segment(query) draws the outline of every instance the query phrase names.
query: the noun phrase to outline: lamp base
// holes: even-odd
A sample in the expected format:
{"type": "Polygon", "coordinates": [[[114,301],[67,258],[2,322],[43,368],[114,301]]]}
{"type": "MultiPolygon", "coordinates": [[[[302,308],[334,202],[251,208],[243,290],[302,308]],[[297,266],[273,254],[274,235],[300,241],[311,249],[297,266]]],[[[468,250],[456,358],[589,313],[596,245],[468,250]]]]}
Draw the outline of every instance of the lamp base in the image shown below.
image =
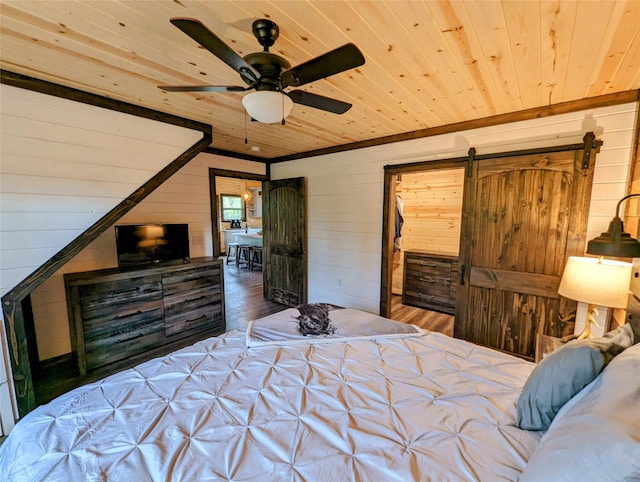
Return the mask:
{"type": "Polygon", "coordinates": [[[584,329],[577,337],[578,340],[588,338],[593,338],[591,326],[593,324],[599,328],[600,326],[596,320],[596,315],[597,317],[599,313],[595,305],[589,303],[587,310],[587,316],[586,316],[584,329]]]}

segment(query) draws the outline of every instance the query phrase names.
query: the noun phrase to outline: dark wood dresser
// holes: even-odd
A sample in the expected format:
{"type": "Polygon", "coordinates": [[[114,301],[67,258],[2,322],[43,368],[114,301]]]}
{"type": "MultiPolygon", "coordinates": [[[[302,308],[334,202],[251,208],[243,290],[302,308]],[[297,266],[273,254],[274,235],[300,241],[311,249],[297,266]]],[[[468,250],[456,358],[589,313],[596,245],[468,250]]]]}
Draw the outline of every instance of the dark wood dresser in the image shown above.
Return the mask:
{"type": "Polygon", "coordinates": [[[222,261],[214,258],[197,258],[186,264],[167,264],[136,270],[109,269],[69,274],[64,275],[68,308],[73,359],[80,375],[113,364],[119,367],[150,355],[158,356],[205,337],[225,332],[224,287],[222,261]]]}
{"type": "Polygon", "coordinates": [[[404,252],[404,270],[402,303],[408,305],[455,315],[455,309],[458,273],[458,258],[454,256],[433,253],[417,250],[404,252]]]}

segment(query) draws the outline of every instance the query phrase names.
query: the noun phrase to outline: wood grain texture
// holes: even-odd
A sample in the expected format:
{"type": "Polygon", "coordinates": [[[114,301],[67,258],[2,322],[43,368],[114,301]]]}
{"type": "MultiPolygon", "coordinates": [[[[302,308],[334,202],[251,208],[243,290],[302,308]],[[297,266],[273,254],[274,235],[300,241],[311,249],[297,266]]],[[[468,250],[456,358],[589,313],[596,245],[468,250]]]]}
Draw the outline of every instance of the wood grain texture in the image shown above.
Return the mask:
{"type": "Polygon", "coordinates": [[[458,261],[457,257],[421,251],[406,251],[405,256],[402,304],[408,305],[451,314],[455,313],[456,298],[458,279],[458,261]]]}
{"type": "Polygon", "coordinates": [[[529,274],[526,285],[521,283],[521,274],[515,271],[486,268],[472,267],[469,278],[472,285],[490,289],[507,290],[511,287],[517,286],[519,292],[537,296],[556,297],[558,288],[560,281],[560,276],[553,276],[541,274],[529,274]]]}
{"type": "Polygon", "coordinates": [[[173,264],[129,271],[112,269],[66,274],[65,281],[68,297],[69,320],[73,343],[72,352],[81,378],[98,368],[120,362],[154,350],[158,352],[164,346],[168,350],[176,346],[178,340],[189,339],[193,341],[199,337],[214,335],[225,331],[224,287],[222,261],[205,258],[192,260],[189,264],[173,264]]]}
{"type": "Polygon", "coordinates": [[[566,306],[556,292],[567,256],[583,254],[586,226],[595,152],[591,148],[593,138],[589,133],[585,138],[584,151],[569,150],[545,154],[539,153],[475,161],[472,174],[465,187],[471,194],[465,197],[463,231],[469,238],[462,246],[462,262],[468,274],[460,291],[455,330],[456,336],[478,343],[533,359],[536,333],[562,336],[568,324],[560,320],[566,306]],[[582,169],[582,159],[587,151],[591,157],[586,169],[582,169]]]}
{"type": "Polygon", "coordinates": [[[265,298],[289,306],[294,306],[307,302],[306,212],[305,205],[305,178],[296,178],[276,181],[266,181],[263,185],[263,255],[264,289],[265,298]]]}
{"type": "Polygon", "coordinates": [[[397,321],[413,324],[421,328],[445,334],[449,336],[453,336],[454,326],[454,316],[449,314],[406,305],[402,303],[402,297],[399,295],[392,295],[390,303],[391,307],[390,318],[397,321]]]}
{"type": "Polygon", "coordinates": [[[269,159],[379,139],[402,140],[392,136],[424,136],[424,130],[529,110],[532,116],[558,104],[640,89],[637,67],[640,63],[640,3],[634,0],[610,2],[557,2],[546,0],[491,2],[452,1],[420,2],[410,0],[294,2],[247,1],[204,2],[195,0],[140,2],[79,2],[5,0],[2,7],[3,27],[0,36],[2,69],[208,124],[217,128],[212,148],[251,156],[251,145],[263,147],[258,157],[269,159]],[[367,61],[363,66],[305,86],[304,90],[352,103],[355,107],[341,116],[296,104],[285,126],[251,123],[246,127],[241,93],[169,93],[156,88],[160,85],[238,85],[240,78],[237,73],[170,24],[170,17],[198,18],[241,56],[262,50],[251,33],[251,21],[266,17],[278,23],[281,33],[272,50],[295,66],[351,41],[358,45],[367,61]]]}
{"type": "Polygon", "coordinates": [[[433,169],[429,166],[428,170],[417,172],[406,172],[396,177],[395,188],[396,193],[403,201],[403,222],[401,232],[401,252],[394,252],[393,293],[402,293],[404,257],[406,251],[421,250],[448,255],[457,255],[459,248],[464,169],[433,169]]]}

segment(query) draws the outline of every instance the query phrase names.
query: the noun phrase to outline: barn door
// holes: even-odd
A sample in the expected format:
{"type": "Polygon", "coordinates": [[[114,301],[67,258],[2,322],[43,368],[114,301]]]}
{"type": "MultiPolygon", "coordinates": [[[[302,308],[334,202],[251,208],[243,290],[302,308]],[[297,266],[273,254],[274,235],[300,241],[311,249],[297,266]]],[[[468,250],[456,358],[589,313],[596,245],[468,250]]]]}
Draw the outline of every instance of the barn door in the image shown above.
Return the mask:
{"type": "Polygon", "coordinates": [[[460,259],[460,275],[454,332],[456,337],[523,356],[533,358],[537,331],[562,337],[565,326],[558,320],[558,314],[566,312],[556,291],[568,256],[583,255],[594,162],[592,151],[578,149],[471,161],[465,182],[460,259]]]}
{"type": "Polygon", "coordinates": [[[264,182],[263,187],[263,284],[265,298],[292,307],[307,301],[306,221],[304,178],[281,180],[264,182]]]}

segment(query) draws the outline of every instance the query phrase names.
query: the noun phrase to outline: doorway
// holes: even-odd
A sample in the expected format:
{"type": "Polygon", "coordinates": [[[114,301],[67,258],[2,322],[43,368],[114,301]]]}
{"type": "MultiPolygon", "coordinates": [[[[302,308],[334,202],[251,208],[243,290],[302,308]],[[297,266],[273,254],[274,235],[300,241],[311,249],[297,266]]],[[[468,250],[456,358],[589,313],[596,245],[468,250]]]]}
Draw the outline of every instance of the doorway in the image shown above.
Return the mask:
{"type": "Polygon", "coordinates": [[[391,199],[393,218],[393,249],[391,259],[391,288],[389,317],[395,320],[415,324],[423,328],[453,336],[454,328],[454,299],[451,295],[451,286],[455,287],[456,273],[452,269],[451,261],[457,266],[460,234],[464,177],[464,167],[426,165],[422,171],[413,169],[395,173],[392,178],[393,192],[391,199]],[[430,273],[421,273],[421,267],[425,264],[437,266],[438,273],[429,268],[430,273]]]}
{"type": "Polygon", "coordinates": [[[269,178],[264,175],[210,168],[209,173],[211,225],[213,244],[213,257],[223,257],[225,276],[225,315],[227,330],[244,329],[249,320],[264,316],[282,309],[281,305],[270,302],[263,297],[263,276],[261,270],[248,270],[248,264],[236,266],[235,262],[226,264],[227,244],[234,241],[234,233],[248,234],[261,232],[262,227],[261,184],[269,178]],[[237,221],[241,226],[236,229],[237,221]]]}
{"type": "Polygon", "coordinates": [[[213,246],[213,255],[217,257],[226,254],[226,245],[233,240],[233,233],[245,231],[259,232],[262,228],[262,204],[261,200],[262,182],[268,180],[267,176],[226,170],[209,169],[210,184],[210,205],[213,246]]]}

